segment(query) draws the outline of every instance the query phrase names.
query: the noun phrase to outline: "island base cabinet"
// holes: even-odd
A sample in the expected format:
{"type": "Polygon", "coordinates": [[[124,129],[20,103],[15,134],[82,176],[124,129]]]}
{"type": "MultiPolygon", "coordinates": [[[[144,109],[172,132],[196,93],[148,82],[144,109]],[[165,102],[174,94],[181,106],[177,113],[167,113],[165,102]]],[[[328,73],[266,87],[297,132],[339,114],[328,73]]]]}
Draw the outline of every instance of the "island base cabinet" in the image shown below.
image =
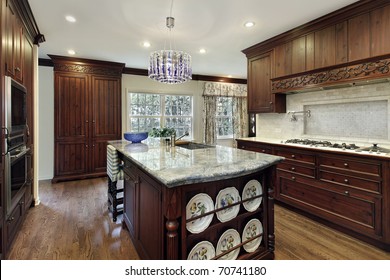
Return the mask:
{"type": "MultiPolygon", "coordinates": [[[[123,226],[128,228],[131,237],[140,259],[187,259],[194,246],[200,242],[210,242],[215,251],[222,236],[227,230],[235,231],[239,240],[235,241],[235,249],[239,250],[239,254],[234,258],[241,259],[274,259],[274,246],[275,246],[273,206],[273,190],[275,170],[275,166],[248,175],[217,181],[192,184],[173,187],[168,187],[154,178],[126,157],[119,153],[120,158],[124,161],[125,180],[124,187],[124,213],[123,226]],[[198,194],[204,194],[210,197],[213,202],[208,206],[213,206],[206,215],[212,215],[212,220],[207,228],[198,233],[192,233],[187,229],[188,219],[187,213],[189,201],[198,194]],[[235,198],[234,204],[218,209],[214,209],[217,198],[221,199],[221,194],[230,188],[235,188],[240,198],[235,198]],[[250,180],[256,180],[259,184],[259,194],[242,200],[244,189],[250,180]],[[261,228],[251,240],[241,238],[248,229],[247,224],[255,219],[261,222],[261,228]],[[234,207],[239,211],[227,221],[220,222],[216,213],[223,210],[229,212],[234,207]],[[259,245],[249,251],[244,249],[244,245],[257,239],[261,240],[259,245]],[[248,211],[243,204],[251,200],[255,201],[256,206],[248,211]]],[[[223,256],[212,255],[211,259],[227,258],[233,254],[230,250],[223,256]]]]}

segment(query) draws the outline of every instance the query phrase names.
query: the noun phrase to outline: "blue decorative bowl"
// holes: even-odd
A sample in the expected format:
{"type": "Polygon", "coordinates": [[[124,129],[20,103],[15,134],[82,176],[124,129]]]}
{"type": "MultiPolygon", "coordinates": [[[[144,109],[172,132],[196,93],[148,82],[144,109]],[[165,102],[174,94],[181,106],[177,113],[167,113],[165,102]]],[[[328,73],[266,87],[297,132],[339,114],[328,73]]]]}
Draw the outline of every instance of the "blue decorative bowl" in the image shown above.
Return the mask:
{"type": "Polygon", "coordinates": [[[133,143],[139,143],[143,140],[147,139],[148,137],[148,132],[127,132],[125,133],[124,134],[124,138],[129,141],[131,141],[133,143]]]}

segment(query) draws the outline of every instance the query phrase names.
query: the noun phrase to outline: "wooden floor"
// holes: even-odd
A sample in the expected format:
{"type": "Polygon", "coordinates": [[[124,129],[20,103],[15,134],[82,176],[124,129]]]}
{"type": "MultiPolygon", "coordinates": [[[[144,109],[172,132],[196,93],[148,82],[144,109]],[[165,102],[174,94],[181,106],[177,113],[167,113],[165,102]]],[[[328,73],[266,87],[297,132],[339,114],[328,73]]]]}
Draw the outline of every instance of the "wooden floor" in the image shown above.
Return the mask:
{"type": "MultiPolygon", "coordinates": [[[[104,178],[95,179],[52,184],[48,181],[41,181],[39,193],[41,202],[39,206],[30,209],[23,225],[14,242],[9,255],[8,259],[29,260],[37,259],[44,260],[60,259],[65,260],[104,260],[139,259],[133,246],[128,232],[121,227],[121,215],[114,224],[107,209],[107,184],[104,178]]],[[[342,259],[346,260],[373,259],[390,259],[390,254],[319,224],[288,210],[276,205],[275,210],[276,260],[311,260],[342,259]]]]}

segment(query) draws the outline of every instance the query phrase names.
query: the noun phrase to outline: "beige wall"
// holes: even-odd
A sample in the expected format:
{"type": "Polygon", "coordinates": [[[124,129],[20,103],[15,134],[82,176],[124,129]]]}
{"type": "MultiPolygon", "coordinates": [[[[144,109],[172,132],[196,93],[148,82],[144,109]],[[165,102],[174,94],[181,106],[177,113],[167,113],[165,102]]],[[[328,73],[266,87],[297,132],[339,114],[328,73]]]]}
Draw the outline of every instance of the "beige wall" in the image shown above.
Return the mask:
{"type": "MultiPolygon", "coordinates": [[[[53,67],[39,66],[39,95],[40,99],[39,110],[39,139],[38,143],[39,147],[39,169],[38,180],[53,179],[54,169],[54,84],[53,67]]],[[[122,76],[122,130],[124,133],[127,129],[126,105],[127,103],[127,92],[131,91],[136,92],[164,93],[173,94],[189,94],[193,95],[194,105],[194,141],[202,142],[203,138],[203,131],[202,118],[203,104],[202,95],[205,81],[190,81],[186,83],[177,85],[168,85],[155,82],[144,76],[130,75],[126,74],[122,76]]],[[[218,144],[232,146],[232,140],[225,140],[218,142],[218,144]]]]}

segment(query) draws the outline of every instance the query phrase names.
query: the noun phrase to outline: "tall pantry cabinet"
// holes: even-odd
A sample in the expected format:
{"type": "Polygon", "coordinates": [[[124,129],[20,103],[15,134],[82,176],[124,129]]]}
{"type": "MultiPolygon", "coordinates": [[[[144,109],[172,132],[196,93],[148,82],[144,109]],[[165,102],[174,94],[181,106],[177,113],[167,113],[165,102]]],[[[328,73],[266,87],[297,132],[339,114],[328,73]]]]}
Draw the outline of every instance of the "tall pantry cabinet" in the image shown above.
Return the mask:
{"type": "Polygon", "coordinates": [[[106,141],[121,139],[121,76],[124,64],[118,63],[49,55],[54,63],[55,119],[55,136],[54,175],[53,182],[68,180],[81,179],[106,175],[106,141]]]}
{"type": "MultiPolygon", "coordinates": [[[[1,0],[0,13],[0,18],[1,26],[0,31],[1,37],[0,52],[1,56],[0,79],[0,102],[1,112],[0,116],[1,126],[0,148],[1,152],[0,163],[0,226],[1,230],[0,241],[0,259],[6,259],[7,258],[15,237],[23,223],[29,208],[35,204],[33,194],[34,170],[34,87],[35,83],[34,76],[35,67],[34,62],[34,46],[44,42],[45,38],[40,32],[36,23],[30,6],[27,0],[1,0]],[[12,163],[6,143],[9,143],[5,118],[7,104],[5,97],[7,90],[5,86],[5,79],[6,75],[26,88],[25,106],[26,114],[26,125],[24,143],[28,150],[24,169],[25,181],[19,191],[12,196],[12,186],[7,176],[5,169],[10,170],[12,163]]],[[[21,171],[16,168],[15,172],[21,171]]]]}

